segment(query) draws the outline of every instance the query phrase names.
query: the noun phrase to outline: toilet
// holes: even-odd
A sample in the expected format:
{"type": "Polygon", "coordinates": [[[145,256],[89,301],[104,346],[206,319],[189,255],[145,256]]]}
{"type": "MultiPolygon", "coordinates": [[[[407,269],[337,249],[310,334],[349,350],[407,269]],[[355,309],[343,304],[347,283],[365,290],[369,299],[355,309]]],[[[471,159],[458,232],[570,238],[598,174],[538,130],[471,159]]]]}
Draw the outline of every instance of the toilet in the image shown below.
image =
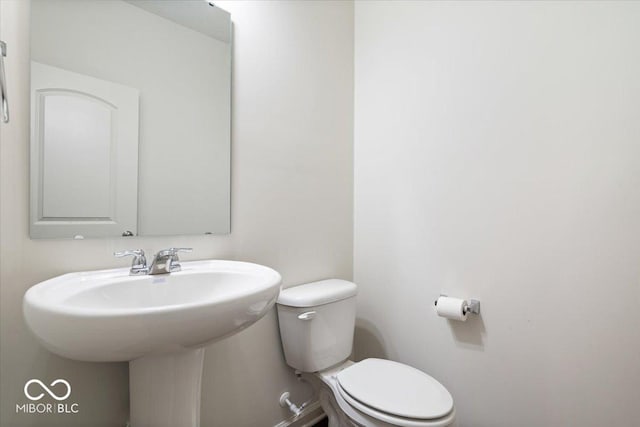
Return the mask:
{"type": "Polygon", "coordinates": [[[374,427],[437,427],[454,426],[455,411],[452,397],[445,387],[432,377],[417,369],[404,364],[388,360],[372,358],[354,362],[348,359],[352,351],[355,322],[357,285],[346,280],[330,279],[293,287],[281,291],[277,301],[277,307],[280,332],[286,363],[298,371],[303,378],[310,382],[318,393],[320,403],[329,420],[329,427],[349,427],[353,426],[374,427]]]}

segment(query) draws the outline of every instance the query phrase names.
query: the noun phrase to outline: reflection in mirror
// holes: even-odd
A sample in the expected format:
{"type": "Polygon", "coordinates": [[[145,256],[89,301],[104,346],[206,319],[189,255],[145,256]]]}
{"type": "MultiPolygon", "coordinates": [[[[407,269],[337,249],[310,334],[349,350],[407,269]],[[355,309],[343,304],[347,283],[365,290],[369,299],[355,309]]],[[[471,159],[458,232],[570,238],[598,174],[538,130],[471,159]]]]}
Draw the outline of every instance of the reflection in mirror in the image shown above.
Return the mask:
{"type": "Polygon", "coordinates": [[[230,129],[231,23],[229,14],[203,1],[33,0],[31,30],[32,85],[31,194],[31,236],[35,238],[120,236],[128,232],[134,235],[219,234],[230,232],[230,129]]]}
{"type": "Polygon", "coordinates": [[[139,92],[128,87],[32,61],[31,66],[32,104],[31,165],[31,216],[31,233],[33,237],[59,237],[69,235],[117,235],[126,230],[136,233],[136,206],[138,139],[138,108],[139,92]]]}

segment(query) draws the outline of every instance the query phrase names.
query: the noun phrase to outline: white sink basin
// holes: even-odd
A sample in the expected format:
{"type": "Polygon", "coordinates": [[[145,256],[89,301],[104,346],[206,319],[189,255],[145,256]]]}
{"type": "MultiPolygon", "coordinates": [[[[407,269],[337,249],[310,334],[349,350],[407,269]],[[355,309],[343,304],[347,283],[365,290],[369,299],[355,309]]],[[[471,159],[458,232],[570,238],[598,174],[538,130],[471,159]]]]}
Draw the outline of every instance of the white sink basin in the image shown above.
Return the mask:
{"type": "Polygon", "coordinates": [[[280,289],[280,275],[272,269],[255,264],[230,261],[197,261],[182,263],[182,271],[165,275],[128,276],[129,268],[65,274],[38,284],[28,290],[24,299],[24,312],[27,323],[41,343],[52,352],[73,359],[87,361],[129,361],[149,354],[172,352],[201,346],[239,331],[261,318],[273,305],[280,289]]]}
{"type": "Polygon", "coordinates": [[[201,347],[246,328],[264,316],[273,306],[280,290],[281,277],[275,270],[256,264],[232,261],[211,260],[180,263],[183,271],[162,275],[129,276],[129,268],[65,274],[38,284],[28,290],[24,298],[24,315],[28,325],[43,346],[60,356],[83,361],[130,361],[132,426],[196,426],[199,422],[199,401],[203,354],[201,347]]]}

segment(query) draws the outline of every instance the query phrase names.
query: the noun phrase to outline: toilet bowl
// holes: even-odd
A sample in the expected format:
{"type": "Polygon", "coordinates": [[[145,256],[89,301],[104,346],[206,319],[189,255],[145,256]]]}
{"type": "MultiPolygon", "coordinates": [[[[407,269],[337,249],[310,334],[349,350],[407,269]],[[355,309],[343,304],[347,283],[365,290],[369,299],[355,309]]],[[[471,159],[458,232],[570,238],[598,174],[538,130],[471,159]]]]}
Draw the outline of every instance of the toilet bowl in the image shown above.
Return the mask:
{"type": "Polygon", "coordinates": [[[394,362],[377,359],[367,359],[357,363],[347,361],[337,366],[312,374],[304,373],[303,376],[318,390],[321,404],[330,421],[330,426],[341,426],[388,427],[396,426],[409,427],[442,427],[454,425],[455,413],[451,397],[444,387],[431,378],[438,385],[427,382],[428,386],[434,385],[435,393],[445,392],[442,400],[437,401],[441,408],[428,407],[428,403],[433,403],[432,396],[415,394],[415,390],[408,390],[406,386],[401,389],[397,389],[374,374],[370,374],[370,379],[380,380],[376,387],[369,388],[369,392],[384,394],[388,392],[396,393],[396,399],[385,401],[384,411],[380,406],[375,407],[353,396],[342,387],[339,379],[342,372],[349,373],[348,369],[356,365],[366,366],[371,362],[394,362]],[[416,408],[423,412],[419,417],[397,415],[386,411],[399,412],[398,408],[406,407],[408,399],[412,399],[412,404],[416,404],[416,408]],[[429,413],[428,409],[437,409],[429,413]],[[399,406],[397,400],[403,401],[399,406]]]}
{"type": "Polygon", "coordinates": [[[277,302],[281,338],[287,364],[297,370],[317,391],[321,405],[328,417],[330,427],[362,426],[367,427],[449,427],[454,425],[455,411],[451,395],[439,382],[424,372],[404,364],[384,359],[367,359],[357,362],[347,360],[352,350],[355,321],[355,300],[357,288],[354,283],[342,280],[330,279],[289,288],[282,291],[277,302]]]}

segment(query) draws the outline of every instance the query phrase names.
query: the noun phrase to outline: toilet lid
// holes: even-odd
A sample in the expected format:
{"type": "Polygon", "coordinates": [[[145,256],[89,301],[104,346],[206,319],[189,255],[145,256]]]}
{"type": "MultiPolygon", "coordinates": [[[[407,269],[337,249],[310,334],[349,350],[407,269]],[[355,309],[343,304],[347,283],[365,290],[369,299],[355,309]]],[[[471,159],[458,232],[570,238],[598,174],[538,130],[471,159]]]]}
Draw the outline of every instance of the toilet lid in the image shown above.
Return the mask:
{"type": "Polygon", "coordinates": [[[446,388],[433,378],[420,370],[397,362],[379,359],[366,359],[343,370],[337,375],[337,380],[342,389],[352,397],[363,404],[383,412],[402,417],[418,419],[431,419],[440,418],[450,413],[453,407],[453,400],[446,388]]]}

